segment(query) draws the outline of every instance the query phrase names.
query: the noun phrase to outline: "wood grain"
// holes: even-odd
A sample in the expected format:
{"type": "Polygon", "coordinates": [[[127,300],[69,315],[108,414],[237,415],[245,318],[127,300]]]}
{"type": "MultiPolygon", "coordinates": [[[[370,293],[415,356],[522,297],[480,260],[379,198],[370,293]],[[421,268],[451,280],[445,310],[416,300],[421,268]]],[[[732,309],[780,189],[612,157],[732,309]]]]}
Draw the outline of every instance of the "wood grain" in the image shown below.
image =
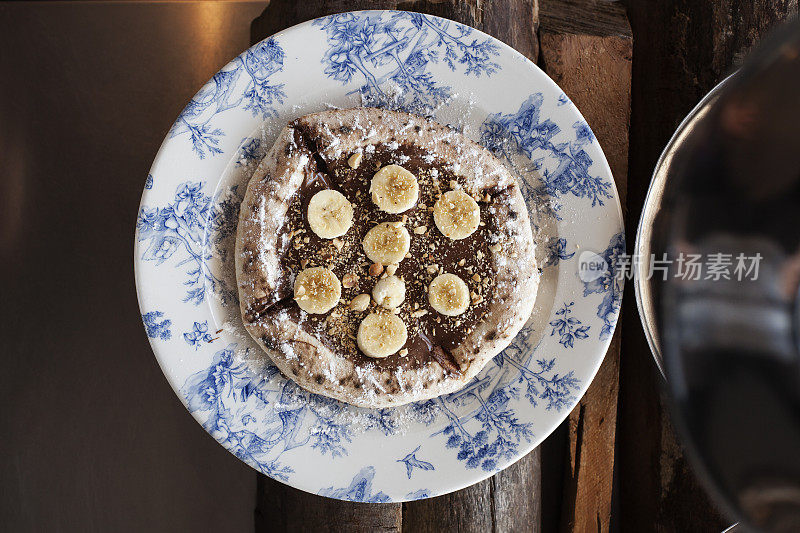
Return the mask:
{"type": "Polygon", "coordinates": [[[405,503],[403,510],[403,530],[415,533],[433,533],[445,531],[474,532],[479,533],[487,531],[523,533],[540,531],[541,517],[541,466],[539,449],[536,449],[513,465],[489,479],[460,491],[427,500],[405,503]]]}
{"type": "Polygon", "coordinates": [[[403,527],[405,531],[423,533],[433,533],[445,531],[484,532],[493,530],[493,504],[491,480],[486,480],[461,490],[434,498],[407,503],[403,505],[403,527]]]}
{"type": "Polygon", "coordinates": [[[495,532],[533,532],[542,530],[541,523],[542,508],[541,503],[542,492],[541,479],[541,461],[542,455],[539,447],[518,462],[492,477],[492,494],[494,505],[495,532]]]}
{"type": "MultiPolygon", "coordinates": [[[[626,4],[635,36],[633,80],[630,173],[627,204],[629,212],[637,215],[641,211],[652,171],[659,155],[681,120],[702,97],[735,66],[769,27],[797,12],[797,0],[652,0],[648,2],[628,0],[626,4]]],[[[722,531],[731,521],[722,517],[691,469],[677,441],[664,404],[658,393],[662,384],[643,334],[632,291],[629,285],[622,307],[622,323],[625,334],[622,346],[618,444],[620,510],[617,522],[621,531],[722,531]]],[[[636,227],[635,220],[627,226],[628,243],[634,243],[636,227]]]]}
{"type": "MultiPolygon", "coordinates": [[[[632,33],[623,7],[615,3],[596,3],[561,0],[543,0],[541,4],[541,62],[544,69],[561,87],[582,112],[603,148],[613,173],[621,204],[625,205],[628,171],[628,141],[630,110],[633,43],[632,33]]],[[[568,446],[560,524],[561,531],[610,531],[611,525],[615,454],[615,439],[619,382],[620,330],[618,326],[603,363],[587,392],[570,415],[568,421],[568,446]]]]}
{"type": "Polygon", "coordinates": [[[401,504],[378,504],[346,502],[323,497],[301,491],[259,474],[257,489],[257,506],[255,512],[255,531],[260,532],[285,531],[290,532],[337,532],[344,531],[356,533],[381,532],[396,532],[401,530],[402,522],[401,504]]]}

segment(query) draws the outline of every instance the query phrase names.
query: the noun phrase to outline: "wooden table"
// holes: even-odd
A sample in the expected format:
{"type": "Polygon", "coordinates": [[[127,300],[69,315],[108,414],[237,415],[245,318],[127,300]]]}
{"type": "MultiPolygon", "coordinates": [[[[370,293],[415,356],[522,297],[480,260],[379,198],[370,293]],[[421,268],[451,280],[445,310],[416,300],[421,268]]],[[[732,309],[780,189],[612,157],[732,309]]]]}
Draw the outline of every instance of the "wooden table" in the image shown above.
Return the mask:
{"type": "MultiPolygon", "coordinates": [[[[655,369],[636,312],[632,287],[627,287],[623,315],[601,369],[589,389],[562,426],[538,449],[496,476],[458,492],[423,501],[378,505],[341,502],[303,493],[260,475],[256,516],[256,531],[515,531],[720,531],[728,525],[696,480],[677,443],[659,395],[661,377],[655,369]]],[[[625,214],[630,250],[655,160],[682,116],[721,79],[766,28],[797,10],[797,0],[654,1],[624,4],[611,1],[569,0],[411,0],[405,1],[273,0],[251,27],[254,42],[289,26],[319,16],[355,9],[403,9],[443,16],[480,29],[510,44],[544,69],[558,83],[586,117],[601,144],[612,169],[625,214]]]]}
{"type": "MultiPolygon", "coordinates": [[[[348,9],[398,7],[447,16],[494,34],[540,64],[576,102],[603,144],[624,201],[630,248],[654,163],[681,119],[773,23],[797,12],[797,0],[506,0],[418,0],[414,1],[274,0],[267,2],[69,2],[0,3],[0,66],[6,75],[0,83],[0,268],[3,279],[0,348],[4,358],[0,381],[3,435],[0,458],[2,530],[16,531],[247,531],[252,529],[256,473],[213,441],[189,416],[163,378],[142,330],[131,271],[132,226],[148,167],[172,121],[199,86],[252,41],[314,16],[348,9]],[[42,329],[42,302],[47,302],[46,329],[42,329]]],[[[457,493],[401,505],[349,504],[302,493],[259,476],[255,521],[257,531],[396,530],[415,531],[721,531],[727,524],[696,480],[679,447],[659,395],[660,385],[628,286],[616,335],[600,373],[574,412],[535,452],[493,478],[457,493]]]]}

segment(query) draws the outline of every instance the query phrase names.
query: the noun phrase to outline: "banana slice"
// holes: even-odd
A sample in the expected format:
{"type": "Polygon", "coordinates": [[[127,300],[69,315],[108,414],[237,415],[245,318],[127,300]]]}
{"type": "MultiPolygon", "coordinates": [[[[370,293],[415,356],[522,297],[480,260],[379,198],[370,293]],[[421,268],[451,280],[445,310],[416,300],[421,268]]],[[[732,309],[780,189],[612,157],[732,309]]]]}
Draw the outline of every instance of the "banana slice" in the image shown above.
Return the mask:
{"type": "Polygon", "coordinates": [[[314,267],[303,270],[297,275],[294,286],[294,298],[303,311],[313,314],[322,314],[327,312],[337,305],[341,296],[341,285],[335,274],[329,269],[322,267],[314,267]]]}
{"type": "Polygon", "coordinates": [[[461,190],[452,190],[444,193],[434,206],[434,221],[440,232],[451,239],[456,240],[465,238],[472,234],[478,228],[480,221],[480,208],[473,198],[461,190]]]}
{"type": "Polygon", "coordinates": [[[444,273],[433,279],[429,286],[428,295],[428,299],[431,306],[438,312],[444,315],[451,316],[456,316],[465,312],[469,306],[470,300],[470,296],[468,287],[464,281],[456,275],[448,273],[444,273]]]}
{"type": "Polygon", "coordinates": [[[405,284],[399,277],[392,275],[378,281],[373,288],[372,293],[373,298],[379,305],[388,310],[391,310],[401,305],[404,300],[406,291],[405,284]]]}
{"type": "Polygon", "coordinates": [[[380,169],[372,178],[369,192],[371,193],[373,202],[383,211],[393,214],[400,213],[409,209],[417,203],[419,195],[419,186],[416,177],[406,169],[398,165],[391,164],[380,169]]]}
{"type": "Polygon", "coordinates": [[[377,225],[368,231],[363,240],[362,245],[366,255],[371,261],[385,265],[394,264],[399,263],[409,251],[410,247],[410,235],[407,229],[399,222],[385,222],[377,225]]]}
{"type": "Polygon", "coordinates": [[[393,314],[382,312],[368,314],[360,323],[357,334],[357,343],[360,350],[367,356],[373,358],[384,358],[393,354],[402,348],[407,340],[407,330],[405,325],[399,317],[393,314]]]}
{"type": "Polygon", "coordinates": [[[350,228],[353,222],[353,208],[350,202],[340,192],[330,189],[326,189],[318,192],[312,197],[308,205],[307,214],[307,220],[313,232],[321,238],[330,239],[343,236],[350,228]]]}

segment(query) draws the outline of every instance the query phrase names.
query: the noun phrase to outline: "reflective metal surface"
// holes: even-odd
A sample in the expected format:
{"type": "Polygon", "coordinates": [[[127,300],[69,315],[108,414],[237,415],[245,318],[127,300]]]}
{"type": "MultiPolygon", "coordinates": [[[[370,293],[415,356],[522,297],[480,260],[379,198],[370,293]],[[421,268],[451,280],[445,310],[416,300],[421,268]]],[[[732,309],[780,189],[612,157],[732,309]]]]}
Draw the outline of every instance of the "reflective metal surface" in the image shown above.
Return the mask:
{"type": "Polygon", "coordinates": [[[637,249],[644,259],[638,270],[637,293],[644,324],[655,353],[659,354],[684,446],[689,450],[695,465],[734,515],[741,516],[759,531],[800,531],[800,355],[798,351],[800,298],[800,148],[800,22],[796,21],[782,28],[753,54],[740,71],[705,99],[679,129],[658,164],[639,231],[637,249]],[[681,275],[681,257],[698,255],[703,273],[697,277],[681,275]],[[759,259],[754,276],[740,275],[739,257],[759,259]],[[722,261],[729,261],[726,275],[718,275],[722,261]],[[663,275],[653,267],[663,259],[666,270],[663,275]]]}
{"type": "Polygon", "coordinates": [[[660,211],[665,188],[669,178],[677,170],[673,168],[674,158],[677,150],[683,144],[699,122],[705,117],[718,98],[723,88],[735,74],[722,81],[704,97],[681,123],[657,161],[654,173],[647,194],[639,223],[634,251],[634,257],[638,259],[632,262],[634,286],[639,313],[648,343],[659,371],[664,374],[661,340],[659,336],[657,312],[659,294],[657,286],[648,280],[648,273],[653,266],[651,260],[655,253],[652,246],[654,222],[660,211]]]}
{"type": "MultiPolygon", "coordinates": [[[[180,404],[158,368],[144,333],[136,301],[131,260],[134,226],[143,185],[153,158],[170,125],[193,93],[219,68],[249,45],[250,24],[266,2],[131,3],[79,2],[57,3],[0,3],[0,293],[0,352],[3,358],[0,387],[2,437],[0,517],[5,531],[190,531],[252,529],[256,474],[206,435],[180,404]]],[[[188,324],[171,323],[172,336],[181,336],[188,324]]]]}

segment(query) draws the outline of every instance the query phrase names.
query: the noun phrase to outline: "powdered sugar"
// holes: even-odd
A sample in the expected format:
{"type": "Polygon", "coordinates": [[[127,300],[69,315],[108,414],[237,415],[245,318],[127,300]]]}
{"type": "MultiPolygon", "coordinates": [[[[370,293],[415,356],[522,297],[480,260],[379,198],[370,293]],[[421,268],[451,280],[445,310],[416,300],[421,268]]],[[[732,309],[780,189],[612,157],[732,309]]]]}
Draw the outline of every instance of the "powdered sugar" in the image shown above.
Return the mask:
{"type": "MultiPolygon", "coordinates": [[[[319,339],[315,338],[313,321],[305,324],[308,315],[293,316],[282,310],[259,324],[257,340],[266,335],[274,339],[271,352],[282,371],[310,390],[342,399],[357,405],[383,405],[430,397],[458,388],[479,370],[486,360],[471,354],[464,376],[452,374],[434,361],[416,367],[379,369],[372,365],[357,364],[332,348],[320,346],[319,339]]],[[[318,151],[323,161],[336,161],[356,153],[375,154],[377,139],[387,151],[397,151],[404,143],[422,147],[425,161],[453,161],[439,166],[452,181],[451,169],[463,183],[462,188],[477,201],[484,202],[491,216],[504,217],[508,210],[496,207],[507,200],[498,192],[491,201],[484,199],[484,191],[502,191],[515,183],[504,168],[481,147],[462,138],[458,132],[444,129],[432,122],[407,115],[378,111],[344,110],[328,117],[326,113],[304,117],[297,127],[314,135],[313,149],[318,151]]],[[[258,238],[258,267],[270,286],[287,286],[286,271],[273,247],[288,248],[291,240],[284,229],[291,194],[303,183],[311,158],[307,146],[295,146],[294,152],[287,149],[282,170],[275,172],[276,181],[260,184],[262,192],[252,209],[255,225],[261,228],[258,238]]],[[[494,243],[508,242],[509,237],[524,245],[523,232],[504,232],[492,234],[485,242],[494,243]]],[[[500,253],[499,267],[506,268],[508,259],[500,253]]],[[[273,151],[283,152],[283,146],[276,143],[273,151]]],[[[411,159],[407,156],[395,160],[401,164],[411,159]]],[[[491,278],[477,276],[478,283],[491,278]]],[[[446,189],[449,184],[438,182],[437,191],[442,184],[446,189]]],[[[480,342],[471,342],[469,346],[480,346],[480,342]]],[[[266,159],[264,165],[276,164],[266,159]]],[[[515,303],[512,297],[505,305],[515,303]]],[[[477,294],[471,298],[484,300],[477,294]]],[[[505,319],[501,325],[512,324],[505,319]]],[[[433,168],[432,176],[440,173],[433,168]]],[[[445,325],[436,324],[434,330],[445,325]]]]}

